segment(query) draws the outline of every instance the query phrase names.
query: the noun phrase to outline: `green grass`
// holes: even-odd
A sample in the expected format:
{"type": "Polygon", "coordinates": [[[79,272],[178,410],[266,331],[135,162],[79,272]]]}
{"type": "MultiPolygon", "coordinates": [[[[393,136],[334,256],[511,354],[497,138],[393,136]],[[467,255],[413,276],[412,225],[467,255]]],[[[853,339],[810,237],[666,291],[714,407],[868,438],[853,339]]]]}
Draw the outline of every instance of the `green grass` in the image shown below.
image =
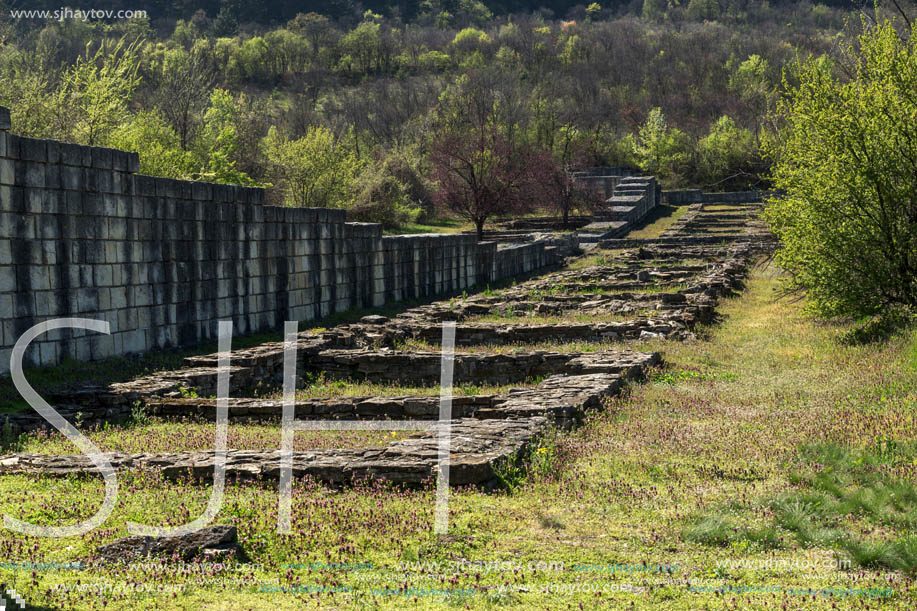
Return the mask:
{"type": "Polygon", "coordinates": [[[456,219],[439,219],[424,223],[409,223],[395,230],[386,230],[385,233],[389,235],[432,234],[457,233],[473,230],[474,226],[469,222],[456,219]]]}
{"type": "MultiPolygon", "coordinates": [[[[440,396],[440,385],[414,386],[377,383],[366,381],[327,379],[322,373],[318,375],[306,375],[305,387],[296,391],[296,399],[307,399],[336,397],[409,396],[440,396]]],[[[457,382],[453,386],[453,394],[459,396],[488,395],[505,393],[511,388],[518,388],[532,386],[533,382],[510,385],[487,385],[457,382]]],[[[265,396],[272,398],[281,398],[283,392],[273,391],[265,396]]],[[[438,346],[430,346],[429,350],[439,350],[438,346]]]]}
{"type": "Polygon", "coordinates": [[[689,206],[678,206],[663,204],[659,204],[644,222],[643,226],[628,233],[627,237],[636,239],[653,238],[658,237],[670,227],[687,212],[689,206]]]}
{"type": "MultiPolygon", "coordinates": [[[[215,423],[184,420],[165,420],[153,418],[150,422],[102,427],[83,432],[103,451],[134,453],[168,453],[180,449],[184,451],[201,451],[213,449],[215,441],[215,423]]],[[[379,431],[299,431],[294,438],[294,451],[319,449],[352,448],[379,446],[409,436],[411,432],[379,431]]],[[[278,447],[281,431],[279,423],[250,423],[230,422],[227,437],[227,449],[258,450],[278,447]]],[[[42,454],[74,454],[79,452],[73,444],[56,431],[41,430],[21,437],[17,451],[42,454]]]]}
{"type": "MultiPolygon", "coordinates": [[[[251,562],[262,565],[248,572],[217,572],[205,578],[227,577],[225,584],[201,584],[197,575],[116,567],[31,572],[0,567],[0,577],[32,603],[47,608],[102,609],[102,596],[54,591],[56,585],[133,580],[148,584],[185,583],[189,589],[180,596],[107,595],[105,609],[264,609],[322,608],[623,609],[687,611],[714,609],[916,608],[917,598],[901,570],[911,566],[917,547],[912,531],[913,433],[917,428],[917,336],[903,332],[877,344],[843,342],[852,325],[819,323],[804,316],[798,303],[777,299],[777,272],[772,268],[754,272],[745,295],[722,302],[723,325],[706,329],[707,340],[687,343],[635,342],[628,349],[663,349],[666,365],[594,414],[576,431],[548,436],[530,449],[523,465],[505,465],[500,492],[457,490],[450,495],[450,534],[444,538],[432,535],[434,488],[406,491],[375,483],[337,491],[308,482],[294,483],[292,536],[276,534],[277,488],[229,484],[217,522],[236,524],[251,562]],[[373,595],[372,588],[402,587],[472,589],[475,595],[450,599],[373,595]],[[351,587],[351,592],[299,594],[261,592],[257,582],[351,587]],[[789,588],[891,588],[889,596],[798,596],[789,588]],[[670,573],[578,571],[576,565],[677,565],[670,573]],[[372,563],[370,570],[306,570],[284,567],[288,562],[372,563]],[[687,585],[782,588],[781,594],[692,592],[687,585]],[[517,571],[488,570],[461,562],[521,562],[517,571]],[[564,570],[530,570],[527,562],[564,563],[564,570]],[[414,562],[443,562],[444,570],[398,565],[414,562]],[[598,595],[582,588],[608,584],[618,588],[598,595]],[[850,571],[828,566],[839,559],[852,562],[850,571]]],[[[211,488],[186,482],[166,482],[151,472],[119,476],[122,494],[105,528],[80,537],[47,540],[0,530],[0,549],[6,562],[60,562],[79,559],[96,546],[126,534],[125,523],[177,524],[197,516],[205,507],[211,488]]],[[[105,488],[98,479],[6,476],[0,478],[0,513],[47,524],[73,523],[96,512],[105,488]]]]}
{"type": "MultiPolygon", "coordinates": [[[[909,573],[917,570],[917,492],[912,479],[917,470],[917,444],[911,440],[900,442],[882,436],[866,447],[851,447],[833,442],[800,446],[793,469],[789,470],[788,477],[794,487],[793,491],[761,499],[731,509],[752,512],[764,510],[773,515],[772,525],[766,527],[774,535],[770,547],[800,546],[833,549],[849,560],[851,566],[867,569],[881,568],[909,573]]],[[[757,544],[757,531],[731,523],[723,516],[715,514],[700,519],[686,530],[686,539],[702,543],[719,544],[746,541],[757,544]],[[704,525],[714,522],[727,524],[712,541],[703,541],[704,525]]]]}

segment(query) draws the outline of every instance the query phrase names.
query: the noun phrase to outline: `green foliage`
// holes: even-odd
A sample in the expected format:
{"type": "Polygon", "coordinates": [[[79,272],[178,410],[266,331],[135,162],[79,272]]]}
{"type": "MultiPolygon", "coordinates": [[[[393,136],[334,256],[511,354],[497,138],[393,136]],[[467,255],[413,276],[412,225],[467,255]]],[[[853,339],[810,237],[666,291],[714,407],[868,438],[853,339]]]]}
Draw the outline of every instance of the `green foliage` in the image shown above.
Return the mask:
{"type": "Polygon", "coordinates": [[[501,486],[507,493],[512,494],[528,482],[531,478],[548,479],[557,474],[558,460],[558,430],[552,427],[523,451],[513,457],[502,460],[494,468],[494,472],[501,486]]]}
{"type": "Polygon", "coordinates": [[[917,51],[915,39],[901,41],[890,22],[869,29],[860,39],[860,50],[848,49],[852,66],[851,79],[837,77],[834,66],[826,57],[799,63],[794,70],[795,86],[785,82],[788,97],[779,103],[779,112],[786,122],[785,130],[766,142],[766,152],[775,161],[773,183],[787,194],[770,205],[766,216],[781,242],[776,258],[789,275],[788,289],[805,291],[811,311],[823,316],[866,316],[880,314],[896,307],[917,308],[917,139],[913,132],[917,106],[917,51]]]}
{"type": "Polygon", "coordinates": [[[689,151],[690,143],[685,133],[675,128],[670,128],[661,109],[657,107],[651,110],[646,120],[639,129],[638,135],[634,143],[634,153],[640,166],[648,172],[656,175],[670,184],[680,182],[685,166],[690,157],[689,151]]]}
{"type": "Polygon", "coordinates": [[[229,91],[222,89],[215,89],[210,96],[210,106],[204,115],[201,137],[196,148],[201,159],[206,160],[201,178],[211,182],[246,185],[256,184],[251,178],[237,169],[235,157],[238,152],[238,137],[241,120],[241,95],[237,100],[229,91]]]}
{"type": "Polygon", "coordinates": [[[123,38],[113,45],[101,44],[93,54],[87,44],[85,56],[78,57],[75,63],[64,75],[60,87],[50,101],[58,117],[58,126],[65,139],[90,145],[99,145],[116,127],[127,119],[129,102],[141,80],[137,74],[139,63],[136,43],[128,45],[123,38]]]}
{"type": "Polygon", "coordinates": [[[187,179],[195,173],[197,167],[192,153],[181,148],[178,136],[164,120],[153,111],[142,111],[132,116],[120,125],[106,140],[106,145],[117,149],[140,152],[140,171],[144,174],[180,179],[187,179]]]}
{"type": "Polygon", "coordinates": [[[879,437],[870,448],[851,448],[833,443],[802,446],[799,451],[797,464],[789,479],[800,489],[762,501],[767,513],[773,516],[773,523],[758,527],[743,526],[727,513],[718,512],[698,518],[684,529],[683,536],[687,541],[716,546],[751,544],[766,548],[787,547],[791,542],[804,547],[832,548],[848,558],[854,566],[866,568],[880,567],[908,572],[917,569],[917,539],[911,534],[889,539],[867,538],[839,527],[854,518],[865,520],[887,534],[889,530],[901,530],[910,533],[917,525],[917,487],[897,474],[904,473],[917,462],[917,448],[912,441],[903,442],[879,437]]]}
{"type": "Polygon", "coordinates": [[[221,7],[213,23],[212,27],[214,35],[219,36],[233,36],[238,30],[238,7],[235,2],[221,2],[221,7]]]}
{"type": "Polygon", "coordinates": [[[756,148],[753,135],[750,130],[739,128],[731,118],[724,115],[712,126],[709,133],[698,141],[697,148],[696,175],[702,184],[713,185],[723,181],[743,170],[750,160],[756,157],[756,148]]]}
{"type": "Polygon", "coordinates": [[[351,72],[360,72],[364,73],[377,72],[383,70],[384,46],[380,24],[370,20],[365,20],[354,29],[346,34],[341,39],[339,47],[341,56],[339,67],[343,70],[351,72]]]}
{"type": "Polygon", "coordinates": [[[490,42],[490,38],[482,31],[476,28],[469,27],[461,30],[455,36],[452,45],[460,49],[468,51],[477,49],[482,45],[490,42]]]}
{"type": "Polygon", "coordinates": [[[567,38],[559,55],[561,62],[565,64],[570,65],[587,61],[589,57],[589,48],[582,40],[579,35],[575,34],[567,38]]]}
{"type": "Polygon", "coordinates": [[[645,19],[652,20],[660,20],[665,16],[669,7],[669,0],[644,0],[642,10],[642,14],[645,19]]]}
{"type": "Polygon", "coordinates": [[[353,203],[348,212],[348,220],[381,223],[385,229],[393,229],[416,221],[423,209],[412,199],[409,186],[398,177],[397,170],[405,170],[404,165],[399,168],[385,161],[368,165],[358,178],[359,190],[353,203]]]}
{"type": "Polygon", "coordinates": [[[309,127],[305,136],[292,141],[282,137],[276,127],[271,127],[262,144],[265,155],[271,164],[273,174],[284,191],[287,205],[303,207],[317,207],[344,208],[350,205],[357,188],[356,178],[363,165],[353,150],[335,138],[331,131],[324,127],[309,127]]]}
{"type": "Polygon", "coordinates": [[[3,423],[1,428],[0,426],[0,451],[6,453],[10,453],[19,449],[19,440],[14,432],[8,414],[3,417],[3,423]]]}
{"type": "Polygon", "coordinates": [[[696,20],[714,20],[718,18],[720,14],[720,7],[719,0],[690,0],[687,9],[689,15],[696,20]]]}
{"type": "MultiPolygon", "coordinates": [[[[828,33],[817,28],[839,25],[844,12],[820,5],[792,15],[793,37],[781,36],[791,10],[782,4],[705,0],[646,0],[646,13],[653,23],[636,19],[603,19],[639,10],[645,3],[552,5],[523,19],[493,19],[509,7],[476,0],[426,0],[395,8],[387,2],[364,2],[362,19],[338,0],[309,4],[313,12],[296,14],[291,5],[276,11],[234,0],[224,0],[211,10],[172,9],[172,21],[159,18],[155,7],[147,19],[108,23],[76,21],[9,24],[0,14],[0,103],[11,107],[15,133],[141,149],[143,172],[246,184],[275,180],[276,166],[258,145],[272,124],[291,140],[305,135],[310,127],[326,128],[352,145],[360,159],[371,159],[390,149],[423,150],[422,171],[430,168],[429,154],[442,122],[452,124],[457,104],[472,94],[465,85],[475,74],[488,73],[484,88],[492,92],[490,99],[477,98],[471,103],[511,148],[522,144],[551,152],[568,169],[576,165],[641,165],[645,158],[668,184],[719,185],[725,166],[740,167],[747,183],[760,166],[740,160],[737,148],[756,158],[744,147],[746,128],[757,138],[761,118],[773,100],[776,75],[795,49],[785,39],[807,51],[821,52],[828,33]],[[662,138],[638,139],[635,129],[655,106],[663,109],[669,128],[662,138]],[[725,152],[716,148],[729,135],[711,127],[711,120],[728,112],[742,143],[725,152]],[[756,52],[743,63],[733,42],[738,21],[744,45],[756,52]],[[721,24],[682,26],[684,18],[717,19],[721,24]],[[140,40],[130,54],[117,48],[121,39],[140,40]],[[183,153],[174,150],[174,139],[161,120],[175,133],[183,153]],[[230,94],[212,101],[214,86],[230,94]],[[152,142],[149,152],[140,144],[146,137],[152,142]],[[743,28],[764,21],[768,28],[743,28]],[[268,22],[286,26],[249,27],[268,22]],[[575,149],[574,163],[564,149],[575,149]],[[161,33],[177,19],[173,32],[161,33]]],[[[726,188],[744,187],[727,181],[726,188]]]]}

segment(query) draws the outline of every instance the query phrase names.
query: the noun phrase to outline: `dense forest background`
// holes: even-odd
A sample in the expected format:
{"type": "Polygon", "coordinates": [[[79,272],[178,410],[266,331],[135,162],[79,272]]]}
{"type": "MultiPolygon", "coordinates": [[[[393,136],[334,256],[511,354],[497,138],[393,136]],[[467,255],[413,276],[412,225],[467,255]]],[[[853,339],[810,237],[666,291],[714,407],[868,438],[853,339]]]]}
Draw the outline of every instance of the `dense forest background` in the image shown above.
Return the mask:
{"type": "MultiPolygon", "coordinates": [[[[9,9],[60,9],[60,2],[29,2],[27,7],[8,0],[0,21],[0,104],[12,108],[14,132],[140,151],[143,172],[167,176],[270,186],[270,199],[294,205],[348,207],[355,217],[397,225],[433,214],[434,198],[448,169],[474,158],[485,170],[524,179],[507,159],[525,159],[545,177],[583,166],[633,166],[660,176],[666,187],[693,185],[713,190],[765,186],[758,143],[778,94],[783,68],[799,58],[834,52],[848,43],[862,7],[851,2],[765,2],[746,0],[641,0],[584,4],[558,0],[483,2],[476,0],[372,1],[318,0],[307,5],[291,1],[144,2],[147,18],[123,21],[11,19],[9,9]]],[[[563,183],[541,191],[544,199],[576,201],[563,183]]],[[[92,1],[92,9],[137,9],[128,2],[92,1]]]]}

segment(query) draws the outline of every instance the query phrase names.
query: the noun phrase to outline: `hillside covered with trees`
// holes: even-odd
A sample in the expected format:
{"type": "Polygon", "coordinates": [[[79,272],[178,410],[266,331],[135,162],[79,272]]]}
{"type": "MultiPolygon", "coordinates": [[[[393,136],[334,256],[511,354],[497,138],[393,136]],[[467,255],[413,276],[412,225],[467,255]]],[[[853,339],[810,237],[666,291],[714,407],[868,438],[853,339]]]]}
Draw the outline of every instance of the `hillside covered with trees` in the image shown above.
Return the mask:
{"type": "MultiPolygon", "coordinates": [[[[539,164],[541,176],[556,176],[576,166],[634,166],[659,176],[667,187],[692,185],[714,190],[762,186],[763,163],[758,153],[760,136],[775,101],[783,67],[794,58],[833,52],[846,39],[850,12],[839,3],[774,3],[704,0],[676,3],[654,0],[597,4],[453,1],[355,3],[331,0],[310,4],[317,12],[297,13],[293,2],[194,4],[194,11],[179,3],[152,3],[146,18],[123,21],[8,19],[0,24],[0,103],[11,108],[16,133],[140,151],[143,173],[272,187],[270,201],[292,205],[346,207],[358,218],[396,226],[431,212],[447,160],[442,155],[475,134],[481,149],[539,164]]],[[[544,182],[524,191],[529,201],[548,201],[553,186],[544,182]]]]}

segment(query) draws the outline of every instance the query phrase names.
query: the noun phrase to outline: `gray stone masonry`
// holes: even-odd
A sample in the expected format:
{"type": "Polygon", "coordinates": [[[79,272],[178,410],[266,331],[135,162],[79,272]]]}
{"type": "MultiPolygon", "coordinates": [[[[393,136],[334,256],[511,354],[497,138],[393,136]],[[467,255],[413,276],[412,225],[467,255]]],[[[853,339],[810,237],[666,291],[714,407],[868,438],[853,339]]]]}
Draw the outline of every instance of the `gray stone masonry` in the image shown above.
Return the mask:
{"type": "Polygon", "coordinates": [[[265,207],[263,189],[166,179],[139,174],[139,154],[8,134],[9,111],[0,107],[0,375],[9,371],[12,348],[22,333],[40,321],[61,317],[78,317],[108,321],[111,334],[62,329],[37,337],[25,354],[26,365],[51,365],[66,357],[82,361],[216,341],[218,320],[233,320],[235,335],[278,329],[286,320],[307,321],[352,308],[380,306],[388,302],[453,293],[532,271],[556,263],[556,252],[541,242],[502,248],[466,235],[382,236],[380,224],[346,223],[344,210],[265,207]]]}

